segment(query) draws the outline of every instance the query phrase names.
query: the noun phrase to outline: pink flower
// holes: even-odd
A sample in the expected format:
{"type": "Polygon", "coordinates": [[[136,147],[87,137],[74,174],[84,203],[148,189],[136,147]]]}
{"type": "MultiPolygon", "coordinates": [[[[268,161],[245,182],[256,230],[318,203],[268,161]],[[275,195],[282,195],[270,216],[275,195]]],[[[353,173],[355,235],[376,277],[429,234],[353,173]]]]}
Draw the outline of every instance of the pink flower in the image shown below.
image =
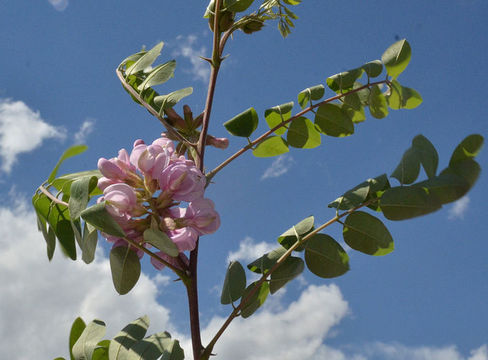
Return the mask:
{"type": "Polygon", "coordinates": [[[127,177],[127,173],[116,164],[115,159],[116,158],[108,160],[104,158],[100,158],[98,161],[98,168],[101,173],[107,178],[113,180],[118,180],[122,181],[123,180],[127,177]]]}
{"type": "Polygon", "coordinates": [[[114,217],[123,218],[130,215],[131,211],[138,207],[136,195],[134,189],[130,186],[124,183],[116,183],[109,186],[105,188],[104,193],[104,199],[107,204],[107,209],[114,217]]]}
{"type": "Polygon", "coordinates": [[[165,149],[168,153],[172,155],[175,151],[175,147],[173,141],[169,139],[163,134],[162,133],[161,137],[153,141],[152,145],[156,145],[160,146],[165,149]]]}
{"type": "Polygon", "coordinates": [[[214,207],[214,203],[209,199],[201,198],[203,199],[198,199],[190,203],[184,216],[187,220],[187,224],[192,227],[195,228],[200,235],[213,233],[219,228],[220,224],[220,219],[219,214],[215,211],[214,207]]]}
{"type": "Polygon", "coordinates": [[[192,161],[188,160],[179,160],[171,164],[163,170],[158,179],[161,190],[170,193],[175,201],[193,201],[204,196],[203,195],[206,182],[205,177],[192,161]]]}
{"type": "Polygon", "coordinates": [[[197,231],[191,227],[184,227],[186,228],[177,229],[173,231],[168,231],[168,235],[178,248],[180,252],[186,251],[190,251],[194,249],[199,236],[197,231]]]}
{"type": "Polygon", "coordinates": [[[107,187],[113,184],[119,183],[122,181],[117,180],[113,180],[106,177],[102,177],[98,179],[98,183],[97,185],[100,190],[104,191],[106,187],[107,187]]]}

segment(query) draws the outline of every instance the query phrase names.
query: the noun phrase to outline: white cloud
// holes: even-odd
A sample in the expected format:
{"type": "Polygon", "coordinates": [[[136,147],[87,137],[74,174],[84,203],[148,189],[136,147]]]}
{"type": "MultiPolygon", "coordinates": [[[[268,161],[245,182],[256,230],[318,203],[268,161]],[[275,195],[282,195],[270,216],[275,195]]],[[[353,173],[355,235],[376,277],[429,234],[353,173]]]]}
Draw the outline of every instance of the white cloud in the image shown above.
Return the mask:
{"type": "Polygon", "coordinates": [[[74,140],[75,144],[80,144],[85,143],[88,136],[88,135],[92,133],[94,129],[95,121],[94,119],[88,118],[83,122],[78,131],[74,136],[74,140]]]}
{"type": "Polygon", "coordinates": [[[454,345],[442,347],[431,347],[427,346],[415,347],[410,347],[397,343],[387,344],[378,342],[378,343],[367,345],[362,351],[366,357],[365,359],[404,360],[488,360],[488,348],[486,344],[477,349],[471,351],[468,357],[462,356],[454,345]]]}
{"type": "Polygon", "coordinates": [[[37,231],[34,213],[28,207],[27,201],[23,200],[11,208],[0,207],[0,305],[0,347],[5,358],[16,359],[48,359],[67,354],[67,341],[71,324],[78,315],[86,321],[98,318],[106,322],[108,331],[106,338],[113,336],[126,324],[145,314],[149,315],[152,323],[149,334],[164,329],[177,336],[169,321],[170,311],[156,302],[158,289],[157,284],[166,284],[165,275],[158,276],[155,282],[143,274],[134,289],[128,295],[120,296],[113,290],[108,259],[98,252],[96,262],[87,265],[80,261],[74,262],[63,257],[58,248],[51,264],[47,259],[44,240],[37,231]]]}
{"type": "Polygon", "coordinates": [[[208,81],[210,73],[210,65],[206,61],[201,59],[200,56],[205,56],[207,49],[205,46],[198,47],[197,40],[198,42],[197,36],[193,35],[184,36],[180,35],[176,37],[177,46],[176,44],[177,49],[171,54],[176,57],[179,56],[183,57],[190,61],[192,67],[189,71],[194,77],[194,79],[199,80],[206,83],[208,81]]]}
{"type": "MultiPolygon", "coordinates": [[[[301,293],[298,300],[292,303],[283,311],[276,313],[272,311],[271,307],[266,307],[247,319],[238,318],[232,323],[214,349],[218,359],[248,360],[255,359],[265,360],[320,359],[316,355],[324,352],[323,342],[332,328],[340,322],[348,312],[348,305],[337,286],[317,286],[311,285],[301,293]],[[325,311],[310,311],[313,309],[328,309],[325,311]]],[[[204,330],[202,336],[208,341],[224,322],[224,318],[214,317],[204,330]]],[[[335,351],[327,351],[328,354],[335,351]]]]}
{"type": "Polygon", "coordinates": [[[457,218],[462,219],[464,218],[464,215],[468,209],[469,203],[470,203],[470,199],[468,196],[464,196],[453,204],[449,210],[448,217],[448,218],[452,220],[457,218]]]}
{"type": "Polygon", "coordinates": [[[8,173],[16,161],[19,154],[32,151],[41,145],[45,139],[54,138],[63,139],[67,136],[64,129],[51,126],[42,119],[39,113],[32,110],[22,101],[13,101],[9,99],[0,99],[0,158],[2,159],[1,170],[8,173]]]}
{"type": "Polygon", "coordinates": [[[64,11],[67,7],[69,3],[69,1],[67,0],[48,0],[51,5],[58,11],[64,11]]]}
{"type": "Polygon", "coordinates": [[[294,159],[285,155],[283,155],[274,160],[270,167],[266,169],[262,176],[261,175],[261,180],[263,180],[269,178],[273,178],[281,176],[288,172],[288,171],[294,163],[294,159]]]}
{"type": "Polygon", "coordinates": [[[246,237],[240,244],[238,250],[234,252],[230,252],[228,255],[227,262],[234,261],[252,261],[258,258],[277,247],[277,244],[268,243],[264,242],[255,243],[251,237],[246,237]]]}
{"type": "MultiPolygon", "coordinates": [[[[181,341],[188,359],[191,355],[189,338],[176,332],[171,322],[169,310],[157,302],[158,289],[167,285],[171,278],[164,272],[151,279],[144,274],[132,292],[123,296],[116,295],[111,280],[108,260],[100,251],[95,262],[89,265],[63,258],[59,250],[50,264],[45,255],[45,243],[35,226],[35,216],[26,200],[19,200],[9,208],[0,207],[0,317],[0,347],[5,358],[13,358],[21,360],[34,358],[45,359],[66,355],[68,334],[72,322],[78,314],[88,321],[97,318],[107,321],[108,329],[107,338],[111,337],[129,322],[144,314],[148,314],[152,322],[149,333],[165,329],[181,341]]],[[[310,285],[301,294],[298,299],[287,306],[279,293],[271,296],[261,310],[248,319],[237,318],[230,326],[215,348],[216,359],[251,360],[299,359],[308,360],[468,360],[488,360],[488,348],[486,344],[471,351],[470,355],[464,357],[455,346],[435,347],[410,347],[397,343],[389,344],[379,343],[333,348],[324,344],[324,340],[336,334],[335,328],[350,311],[347,303],[336,285],[320,286],[310,285]]],[[[248,238],[235,256],[242,258],[250,258],[268,251],[265,243],[256,243],[248,238]]],[[[215,315],[203,329],[202,335],[205,345],[226,319],[215,315]]]]}

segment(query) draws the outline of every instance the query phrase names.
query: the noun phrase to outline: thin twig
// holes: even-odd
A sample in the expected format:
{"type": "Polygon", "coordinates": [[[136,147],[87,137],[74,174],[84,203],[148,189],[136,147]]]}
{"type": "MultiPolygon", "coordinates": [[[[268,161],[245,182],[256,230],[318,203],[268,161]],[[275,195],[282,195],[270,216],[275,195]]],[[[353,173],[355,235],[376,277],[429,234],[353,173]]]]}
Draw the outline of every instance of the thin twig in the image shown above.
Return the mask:
{"type": "Polygon", "coordinates": [[[248,150],[252,148],[256,145],[263,141],[275,131],[316,108],[322,105],[339,99],[343,97],[370,87],[374,85],[384,84],[384,83],[388,84],[390,82],[387,80],[384,80],[372,83],[371,83],[345,93],[334,96],[322,101],[307,108],[301,111],[289,119],[282,122],[273,128],[269,130],[253,141],[239,150],[220,164],[215,168],[211,171],[207,173],[207,185],[213,177],[226,166],[238,157],[248,150]]]}
{"type": "Polygon", "coordinates": [[[372,199],[360,205],[341,214],[337,214],[335,217],[318,227],[298,241],[293,244],[277,261],[271,268],[269,271],[262,275],[262,276],[256,283],[247,296],[241,300],[240,304],[233,310],[216,334],[206,347],[203,359],[208,359],[216,343],[220,337],[233,320],[235,318],[240,315],[239,313],[260,287],[274,271],[276,271],[281,264],[290,256],[293,251],[312,237],[321,231],[337,221],[341,218],[354,212],[361,208],[377,201],[379,199],[372,199]]]}
{"type": "Polygon", "coordinates": [[[60,205],[62,205],[68,207],[69,205],[69,204],[57,198],[51,193],[43,186],[41,184],[38,189],[43,193],[50,199],[54,202],[60,205]]]}

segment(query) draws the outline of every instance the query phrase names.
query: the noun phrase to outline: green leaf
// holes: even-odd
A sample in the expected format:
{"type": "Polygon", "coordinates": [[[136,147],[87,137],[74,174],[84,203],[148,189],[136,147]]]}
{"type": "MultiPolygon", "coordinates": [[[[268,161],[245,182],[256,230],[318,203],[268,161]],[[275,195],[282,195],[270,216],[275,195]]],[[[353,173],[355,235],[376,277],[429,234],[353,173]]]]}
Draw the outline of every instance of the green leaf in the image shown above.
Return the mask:
{"type": "Polygon", "coordinates": [[[319,100],[324,96],[325,90],[324,86],[322,84],[307,88],[301,91],[298,95],[298,102],[301,108],[304,109],[312,99],[313,101],[319,100]]]}
{"type": "Polygon", "coordinates": [[[94,351],[92,358],[92,360],[109,360],[108,348],[110,343],[110,340],[101,340],[97,345],[97,346],[94,351]]]}
{"type": "Polygon", "coordinates": [[[289,256],[271,275],[269,286],[271,295],[273,294],[303,272],[304,268],[304,263],[302,259],[298,257],[289,256]]]}
{"type": "Polygon", "coordinates": [[[254,0],[224,0],[223,3],[223,7],[227,10],[233,12],[242,12],[248,9],[252,4],[254,0]]]}
{"type": "Polygon", "coordinates": [[[131,66],[126,70],[126,77],[136,73],[145,69],[152,65],[153,63],[160,54],[164,44],[165,43],[161,42],[148,51],[142,56],[131,66]]]}
{"type": "Polygon", "coordinates": [[[76,318],[71,327],[69,338],[69,342],[70,360],[74,360],[74,355],[73,357],[72,349],[77,340],[78,340],[86,327],[86,325],[84,321],[83,321],[81,317],[77,317],[79,318],[76,318]]]}
{"type": "Polygon", "coordinates": [[[389,107],[395,110],[402,109],[413,109],[419,106],[423,101],[421,96],[416,90],[406,87],[401,86],[395,79],[390,83],[390,87],[387,93],[386,97],[389,107]]]}
{"type": "Polygon", "coordinates": [[[454,165],[455,163],[476,157],[481,149],[484,140],[482,136],[478,134],[472,134],[467,137],[457,146],[452,155],[450,159],[449,166],[454,165]]]}
{"type": "Polygon", "coordinates": [[[399,164],[390,176],[395,178],[402,184],[410,184],[414,182],[417,178],[419,174],[420,170],[420,164],[418,155],[415,148],[411,147],[404,153],[402,158],[399,164]]]}
{"type": "Polygon", "coordinates": [[[130,348],[138,341],[143,339],[146,333],[150,323],[148,316],[143,316],[132,322],[123,328],[113,339],[110,343],[109,350],[109,358],[111,359],[123,360],[128,358],[130,348]]]}
{"type": "Polygon", "coordinates": [[[362,204],[366,199],[369,193],[370,189],[370,182],[366,181],[349,190],[341,196],[332,202],[328,204],[328,208],[335,208],[339,210],[349,210],[354,208],[362,204]]]}
{"type": "Polygon", "coordinates": [[[286,253],[287,249],[286,249],[281,246],[277,248],[270,252],[265,254],[259,258],[247,265],[248,269],[251,271],[259,274],[266,273],[271,269],[282,256],[286,253]]]}
{"type": "Polygon", "coordinates": [[[369,255],[380,256],[388,254],[394,250],[394,245],[392,237],[385,225],[377,218],[365,212],[357,211],[352,213],[346,218],[343,229],[343,236],[345,241],[351,248],[369,255]]]}
{"type": "Polygon", "coordinates": [[[174,59],[163,64],[159,65],[150,71],[146,78],[138,88],[138,90],[142,92],[148,88],[154,86],[165,83],[174,76],[174,72],[176,67],[176,62],[174,59]]]}
{"type": "Polygon", "coordinates": [[[129,56],[122,61],[119,66],[119,68],[125,65],[126,67],[126,69],[136,62],[139,59],[145,54],[148,52],[144,50],[134,54],[133,54],[129,56]]]}
{"type": "Polygon", "coordinates": [[[441,204],[440,200],[423,188],[417,187],[406,187],[394,187],[385,191],[380,200],[380,207],[385,217],[390,220],[403,220],[425,215],[436,211],[441,208],[441,204]]]}
{"type": "Polygon", "coordinates": [[[244,269],[241,264],[237,261],[232,261],[228,266],[221,295],[221,304],[230,304],[239,299],[243,294],[246,287],[246,277],[244,269]]]}
{"type": "Polygon", "coordinates": [[[388,48],[384,53],[381,58],[382,61],[387,71],[388,75],[395,79],[403,72],[408,65],[410,61],[411,57],[411,48],[408,42],[404,39],[395,43],[388,48]]]}
{"type": "Polygon", "coordinates": [[[93,189],[97,186],[98,178],[95,176],[90,177],[86,177],[78,178],[77,180],[73,181],[70,188],[69,209],[71,218],[74,220],[79,218],[81,213],[87,206],[90,199],[89,195],[93,189]]]}
{"type": "Polygon", "coordinates": [[[438,163],[439,160],[437,151],[431,142],[427,138],[422,135],[417,135],[412,141],[412,147],[414,148],[418,158],[424,169],[428,177],[431,178],[435,176],[437,171],[438,163]]]}
{"type": "Polygon", "coordinates": [[[374,117],[378,119],[382,119],[388,115],[388,108],[386,99],[384,95],[381,91],[378,85],[373,85],[370,89],[369,98],[368,103],[369,101],[369,106],[370,114],[374,117]]]}
{"type": "Polygon", "coordinates": [[[362,122],[366,120],[366,116],[365,113],[364,108],[361,107],[359,110],[355,110],[354,108],[347,104],[342,104],[341,108],[343,112],[354,124],[362,122]]]}
{"type": "Polygon", "coordinates": [[[106,331],[104,322],[100,320],[95,319],[87,325],[76,342],[73,346],[72,351],[73,356],[75,360],[91,360],[94,351],[97,346],[98,342],[102,339],[106,331]]]}
{"type": "MultiPolygon", "coordinates": [[[[74,235],[68,208],[59,204],[55,204],[43,194],[37,197],[34,201],[33,204],[36,211],[39,216],[50,225],[59,241],[62,250],[65,255],[69,256],[72,260],[76,260],[76,248],[74,235]]],[[[52,237],[52,234],[48,235],[52,237]]]]}
{"type": "MultiPolygon", "coordinates": [[[[277,126],[291,117],[291,112],[294,104],[292,101],[287,103],[275,106],[269,109],[265,110],[265,118],[268,125],[270,129],[272,129],[277,126]]],[[[286,128],[284,125],[273,132],[277,135],[281,135],[286,132],[286,128]]]]}
{"type": "Polygon", "coordinates": [[[41,231],[46,242],[48,260],[51,261],[53,257],[55,249],[56,243],[56,239],[54,231],[52,227],[51,226],[47,227],[47,224],[44,218],[43,218],[36,212],[38,228],[41,231]]]}
{"type": "Polygon", "coordinates": [[[336,74],[328,78],[327,78],[326,82],[329,88],[335,92],[340,93],[344,91],[344,90],[348,90],[352,89],[354,84],[356,80],[360,78],[363,72],[363,68],[357,68],[350,70],[336,74]]]}
{"type": "Polygon", "coordinates": [[[289,148],[285,141],[281,137],[277,136],[271,136],[266,139],[257,145],[257,147],[253,151],[253,155],[257,157],[271,157],[280,155],[289,152],[289,148]]]}
{"type": "Polygon", "coordinates": [[[457,200],[464,196],[471,188],[470,184],[462,177],[456,174],[450,169],[446,169],[439,175],[433,178],[414,184],[413,186],[425,188],[430,193],[434,195],[443,205],[457,200]]]}
{"type": "Polygon", "coordinates": [[[349,257],[345,251],[338,242],[328,235],[324,234],[316,234],[307,241],[305,252],[305,261],[309,270],[316,275],[323,278],[331,278],[340,276],[346,273],[349,269],[349,257]]]}
{"type": "Polygon", "coordinates": [[[140,261],[135,251],[126,246],[113,247],[110,253],[110,263],[113,283],[116,290],[120,295],[127,294],[136,284],[139,278],[141,270],[140,261]]]}
{"type": "Polygon", "coordinates": [[[162,95],[154,97],[154,102],[158,107],[161,111],[170,108],[174,107],[179,101],[188,96],[192,94],[194,88],[188,87],[170,93],[165,95],[162,95]]]}
{"type": "MultiPolygon", "coordinates": [[[[64,195],[70,196],[71,184],[76,180],[80,178],[89,177],[95,177],[98,179],[103,176],[98,169],[96,170],[85,171],[64,175],[59,177],[53,180],[51,184],[59,191],[62,191],[64,195]]],[[[99,188],[95,186],[91,191],[89,195],[92,196],[101,195],[103,192],[99,188]]]]}
{"type": "Polygon", "coordinates": [[[92,225],[99,230],[110,235],[117,236],[123,238],[127,235],[120,226],[108,212],[105,207],[105,200],[88,208],[81,212],[81,216],[84,220],[92,225]]]}
{"type": "MultiPolygon", "coordinates": [[[[311,216],[304,219],[289,229],[279,236],[277,240],[284,248],[288,249],[296,243],[296,242],[309,233],[314,230],[314,218],[315,217],[311,216]]],[[[300,245],[295,251],[300,251],[304,249],[300,245]]]]}
{"type": "Polygon", "coordinates": [[[168,332],[160,332],[139,341],[131,348],[127,357],[127,360],[155,360],[160,358],[162,360],[184,360],[184,351],[180,346],[178,340],[173,340],[168,332]]]}
{"type": "Polygon", "coordinates": [[[143,236],[145,242],[147,242],[172,257],[178,257],[180,251],[176,245],[168,236],[168,235],[158,229],[153,228],[149,228],[144,231],[143,236]]]}
{"type": "Polygon", "coordinates": [[[321,132],[327,135],[337,137],[341,137],[348,136],[354,133],[354,126],[352,120],[342,111],[341,107],[336,104],[327,103],[320,106],[316,113],[315,120],[315,124],[317,125],[321,132]]]}
{"type": "MultiPolygon", "coordinates": [[[[263,282],[260,286],[258,290],[247,300],[241,311],[241,315],[243,318],[247,318],[251,316],[265,301],[269,293],[269,285],[267,282],[263,282]]],[[[245,290],[243,295],[241,298],[241,305],[243,303],[256,285],[257,285],[257,282],[254,282],[248,286],[245,290]]]]}
{"type": "MultiPolygon", "coordinates": [[[[387,174],[383,174],[372,179],[371,178],[366,181],[370,184],[370,190],[366,200],[367,201],[380,198],[384,192],[391,187],[388,178],[387,174]]],[[[375,211],[381,211],[378,201],[371,203],[368,207],[375,211]]]]}
{"type": "Polygon", "coordinates": [[[255,109],[252,107],[248,109],[237,115],[223,124],[227,131],[231,134],[235,136],[246,137],[250,137],[252,133],[256,130],[259,121],[257,113],[255,109]]]}
{"type": "Polygon", "coordinates": [[[81,249],[82,251],[82,260],[87,264],[91,263],[94,260],[96,249],[98,238],[98,233],[95,227],[86,222],[84,223],[83,238],[81,249]]]}
{"type": "Polygon", "coordinates": [[[308,149],[318,147],[321,143],[321,137],[314,124],[308,119],[304,117],[299,117],[291,122],[287,134],[287,141],[289,145],[297,148],[301,148],[308,149]]]}
{"type": "Polygon", "coordinates": [[[380,75],[381,74],[383,70],[383,66],[381,61],[379,60],[376,60],[368,62],[361,67],[366,73],[370,78],[374,78],[380,75]]]}
{"type": "Polygon", "coordinates": [[[80,154],[87,150],[88,147],[85,145],[75,145],[65,150],[65,151],[60,158],[51,173],[47,181],[48,183],[52,183],[56,176],[59,168],[63,162],[67,159],[80,154]]]}
{"type": "Polygon", "coordinates": [[[470,188],[474,185],[480,175],[481,169],[478,163],[474,160],[468,158],[463,161],[459,161],[451,165],[440,174],[454,174],[466,181],[470,188]]]}

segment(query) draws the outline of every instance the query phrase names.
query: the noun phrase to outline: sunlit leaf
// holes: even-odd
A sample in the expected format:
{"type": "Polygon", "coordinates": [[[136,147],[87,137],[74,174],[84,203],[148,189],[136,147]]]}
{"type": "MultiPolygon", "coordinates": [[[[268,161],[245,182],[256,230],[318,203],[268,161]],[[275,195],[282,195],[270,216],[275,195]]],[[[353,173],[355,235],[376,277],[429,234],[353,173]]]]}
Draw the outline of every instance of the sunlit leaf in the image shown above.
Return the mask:
{"type": "Polygon", "coordinates": [[[155,60],[159,56],[164,44],[162,41],[155,46],[138,59],[135,63],[126,70],[126,77],[136,73],[145,69],[152,65],[155,60]]]}
{"type": "Polygon", "coordinates": [[[403,72],[408,65],[410,61],[411,57],[411,48],[408,42],[404,39],[395,43],[388,48],[383,54],[381,59],[387,71],[388,75],[395,79],[403,72]]]}
{"type": "Polygon", "coordinates": [[[97,346],[98,342],[102,339],[105,334],[105,324],[103,321],[95,319],[87,325],[73,346],[72,350],[73,358],[76,360],[91,360],[94,351],[97,346]]]}
{"type": "Polygon", "coordinates": [[[321,137],[314,124],[308,119],[304,117],[299,117],[291,122],[287,134],[287,141],[289,145],[297,148],[301,148],[308,149],[318,147],[321,143],[321,137]]]}
{"type": "Polygon", "coordinates": [[[113,339],[110,343],[109,348],[109,358],[112,359],[122,360],[128,358],[130,348],[137,342],[143,339],[147,331],[150,322],[148,316],[143,316],[132,322],[123,328],[113,339]]]}
{"type": "Polygon", "coordinates": [[[65,151],[60,158],[51,173],[47,181],[48,183],[52,183],[56,176],[59,168],[63,162],[67,159],[80,154],[87,150],[88,147],[85,145],[75,145],[65,150],[65,151]]]}
{"type": "Polygon", "coordinates": [[[370,183],[366,181],[351,189],[338,198],[332,202],[327,205],[331,208],[336,208],[339,210],[349,210],[354,208],[362,204],[366,199],[370,190],[370,183]]]}
{"type": "Polygon", "coordinates": [[[369,106],[370,114],[374,117],[378,119],[382,119],[388,115],[388,108],[386,99],[384,95],[381,91],[378,85],[375,85],[370,88],[369,98],[368,103],[369,101],[369,106]]]}
{"type": "Polygon", "coordinates": [[[298,102],[300,106],[302,109],[306,107],[310,102],[312,100],[317,101],[315,100],[320,100],[324,95],[325,90],[324,86],[322,84],[307,88],[301,91],[298,95],[298,102]]]}
{"type": "Polygon", "coordinates": [[[153,100],[156,105],[161,111],[173,107],[180,101],[184,98],[192,94],[194,88],[188,87],[170,93],[165,95],[156,96],[153,100]]]}
{"type": "Polygon", "coordinates": [[[223,7],[227,10],[233,12],[242,12],[248,9],[252,4],[254,0],[224,0],[223,3],[223,7]]]}
{"type": "MultiPolygon", "coordinates": [[[[292,101],[287,103],[275,106],[269,109],[265,110],[265,118],[268,125],[270,129],[272,129],[277,126],[291,117],[291,112],[294,104],[292,101]]],[[[283,135],[286,131],[286,127],[283,126],[275,130],[274,133],[278,135],[283,135]]]]}
{"type": "Polygon", "coordinates": [[[77,317],[79,318],[76,318],[71,327],[69,338],[69,342],[70,360],[74,360],[74,355],[73,357],[72,349],[77,340],[78,340],[86,327],[86,325],[84,321],[83,321],[81,317],[77,317]]]}
{"type": "Polygon", "coordinates": [[[176,67],[176,60],[171,60],[152,69],[150,73],[148,74],[146,78],[138,88],[139,91],[143,92],[146,88],[162,84],[166,82],[174,76],[174,72],[176,67]]]}
{"type": "MultiPolygon", "coordinates": [[[[51,184],[59,191],[61,191],[66,195],[70,196],[71,184],[76,180],[80,178],[89,177],[95,177],[98,179],[103,176],[98,169],[96,170],[92,170],[63,175],[53,180],[51,184]]],[[[90,191],[90,196],[100,195],[102,192],[97,186],[90,191]]]]}
{"type": "Polygon", "coordinates": [[[368,62],[361,67],[366,73],[370,78],[374,78],[378,76],[382,73],[383,69],[382,61],[378,60],[368,62]]]}
{"type": "Polygon", "coordinates": [[[317,276],[324,278],[331,278],[341,276],[349,270],[349,257],[340,244],[327,234],[316,234],[307,241],[305,252],[305,261],[308,269],[317,276]]]}
{"type": "Polygon", "coordinates": [[[184,360],[184,352],[180,345],[178,340],[171,339],[171,335],[167,332],[159,332],[139,341],[131,347],[126,360],[156,360],[160,358],[162,360],[184,360]]]}
{"type": "Polygon", "coordinates": [[[253,155],[257,157],[271,157],[280,155],[289,152],[288,146],[282,138],[278,136],[271,136],[257,145],[257,146],[253,151],[253,155]]]}

